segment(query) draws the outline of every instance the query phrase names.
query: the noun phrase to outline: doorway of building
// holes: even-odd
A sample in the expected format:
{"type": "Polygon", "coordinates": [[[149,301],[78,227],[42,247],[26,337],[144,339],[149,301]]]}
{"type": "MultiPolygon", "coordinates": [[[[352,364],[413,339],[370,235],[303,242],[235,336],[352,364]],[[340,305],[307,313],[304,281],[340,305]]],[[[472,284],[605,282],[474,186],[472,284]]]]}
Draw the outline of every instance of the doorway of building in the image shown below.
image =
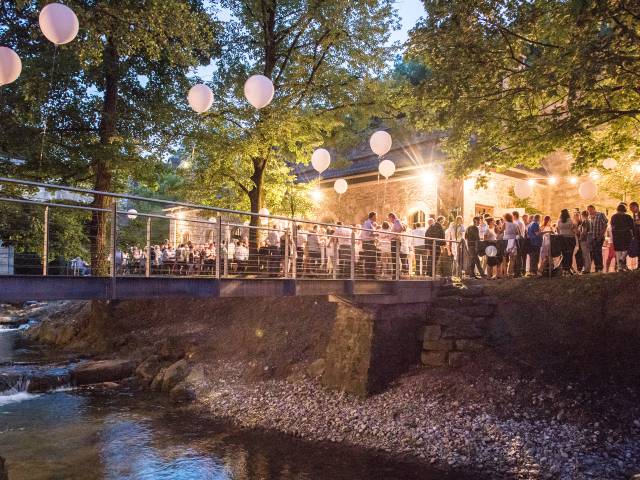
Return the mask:
{"type": "Polygon", "coordinates": [[[421,210],[417,210],[412,214],[410,218],[411,226],[418,224],[425,225],[426,223],[426,214],[425,212],[421,210]]]}
{"type": "Polygon", "coordinates": [[[486,214],[488,214],[492,216],[494,215],[494,206],[485,205],[479,204],[475,204],[475,212],[474,216],[483,216],[486,214]]]}

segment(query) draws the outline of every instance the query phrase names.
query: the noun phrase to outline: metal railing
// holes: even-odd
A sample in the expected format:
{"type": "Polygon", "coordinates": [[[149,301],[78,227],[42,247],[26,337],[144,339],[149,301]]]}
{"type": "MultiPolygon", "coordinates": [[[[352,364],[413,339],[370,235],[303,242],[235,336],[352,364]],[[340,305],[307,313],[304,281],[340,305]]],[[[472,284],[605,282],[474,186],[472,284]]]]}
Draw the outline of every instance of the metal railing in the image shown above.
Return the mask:
{"type": "Polygon", "coordinates": [[[5,184],[0,204],[8,213],[0,226],[0,240],[14,247],[14,274],[86,276],[93,275],[88,259],[92,244],[101,243],[110,276],[206,276],[218,278],[348,279],[389,280],[393,281],[456,276],[462,276],[466,256],[464,242],[419,236],[382,229],[371,231],[356,225],[345,225],[219,208],[176,201],[171,201],[0,177],[0,184],[5,184]],[[30,188],[65,191],[90,196],[100,195],[111,199],[111,208],[97,208],[83,203],[62,203],[26,198],[30,188]],[[87,225],[96,211],[106,215],[105,235],[93,238],[87,225]],[[28,216],[29,222],[18,221],[28,216]],[[136,212],[129,210],[133,202],[136,212]]]}

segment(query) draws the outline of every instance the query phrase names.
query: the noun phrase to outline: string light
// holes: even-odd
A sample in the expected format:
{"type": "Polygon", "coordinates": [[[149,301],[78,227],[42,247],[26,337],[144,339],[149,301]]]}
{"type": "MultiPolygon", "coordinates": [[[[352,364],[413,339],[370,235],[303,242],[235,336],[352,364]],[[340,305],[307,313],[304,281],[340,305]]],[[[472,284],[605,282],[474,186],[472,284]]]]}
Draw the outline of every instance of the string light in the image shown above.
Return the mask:
{"type": "Polygon", "coordinates": [[[497,182],[494,180],[490,180],[488,183],[488,188],[493,189],[495,189],[497,185],[497,182]]]}
{"type": "Polygon", "coordinates": [[[530,186],[535,186],[536,182],[536,180],[534,179],[528,179],[527,182],[530,186]]]}
{"type": "Polygon", "coordinates": [[[635,163],[632,168],[633,168],[634,173],[636,173],[640,174],[640,163],[635,163]]]}
{"type": "Polygon", "coordinates": [[[322,200],[323,196],[322,192],[319,189],[315,188],[309,191],[310,196],[314,201],[319,202],[322,200]]]}
{"type": "Polygon", "coordinates": [[[596,180],[600,179],[601,175],[597,170],[592,170],[589,175],[592,178],[590,179],[596,180]]]}
{"type": "Polygon", "coordinates": [[[576,185],[578,182],[578,178],[574,176],[570,176],[572,177],[569,177],[568,182],[573,185],[576,185]]]}
{"type": "Polygon", "coordinates": [[[549,185],[556,185],[558,182],[558,178],[554,176],[549,176],[547,180],[549,185]]]}

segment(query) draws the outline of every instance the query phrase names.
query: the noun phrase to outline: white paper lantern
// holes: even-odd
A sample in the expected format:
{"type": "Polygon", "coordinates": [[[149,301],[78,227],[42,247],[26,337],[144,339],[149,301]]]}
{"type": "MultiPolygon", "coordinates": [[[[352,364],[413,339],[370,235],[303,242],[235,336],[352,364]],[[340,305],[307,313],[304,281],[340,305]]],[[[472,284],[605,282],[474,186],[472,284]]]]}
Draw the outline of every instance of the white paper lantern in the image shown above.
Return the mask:
{"type": "Polygon", "coordinates": [[[322,173],[329,167],[331,159],[330,154],[326,149],[321,148],[314,151],[312,155],[311,162],[312,166],[318,173],[322,173]]]}
{"type": "Polygon", "coordinates": [[[0,86],[14,82],[20,75],[22,67],[21,58],[10,48],[2,46],[0,48],[0,86]]]}
{"type": "Polygon", "coordinates": [[[270,79],[262,75],[253,75],[245,82],[244,91],[245,96],[249,103],[257,109],[261,109],[271,103],[275,92],[273,83],[270,79]]]}
{"type": "Polygon", "coordinates": [[[602,163],[604,168],[610,170],[615,169],[617,165],[617,161],[615,159],[611,158],[607,158],[602,163]]]}
{"type": "Polygon", "coordinates": [[[387,178],[393,175],[395,171],[395,165],[392,161],[388,160],[383,160],[379,165],[379,173],[386,178],[387,178]]]}
{"type": "Polygon", "coordinates": [[[188,103],[193,110],[198,113],[204,113],[212,106],[214,99],[213,93],[207,85],[203,84],[199,84],[192,86],[188,93],[188,103]]]}
{"type": "Polygon", "coordinates": [[[587,180],[582,182],[579,187],[578,192],[581,198],[585,200],[590,200],[597,196],[597,185],[591,180],[587,180]]]}
{"type": "Polygon", "coordinates": [[[485,254],[489,257],[495,257],[497,254],[497,249],[495,246],[491,245],[489,246],[487,246],[485,250],[485,254]]]}
{"type": "Polygon", "coordinates": [[[334,183],[334,190],[340,195],[344,194],[347,190],[348,189],[348,185],[346,180],[341,178],[341,179],[336,180],[334,183]]]}
{"type": "Polygon", "coordinates": [[[371,135],[370,140],[370,146],[373,152],[379,156],[383,156],[390,151],[392,144],[392,137],[388,132],[384,131],[378,131],[371,135]]]}
{"type": "Polygon", "coordinates": [[[518,198],[523,199],[530,197],[533,191],[532,186],[526,181],[521,180],[516,183],[514,187],[514,193],[518,198]]]}
{"type": "Polygon", "coordinates": [[[127,212],[127,217],[132,220],[135,220],[137,217],[137,213],[138,213],[136,209],[129,209],[127,212]]]}
{"type": "Polygon", "coordinates": [[[56,45],[61,45],[71,42],[77,35],[79,28],[79,24],[78,19],[74,12],[67,6],[57,3],[50,3],[43,8],[39,15],[39,24],[42,31],[46,38],[56,45]]]}

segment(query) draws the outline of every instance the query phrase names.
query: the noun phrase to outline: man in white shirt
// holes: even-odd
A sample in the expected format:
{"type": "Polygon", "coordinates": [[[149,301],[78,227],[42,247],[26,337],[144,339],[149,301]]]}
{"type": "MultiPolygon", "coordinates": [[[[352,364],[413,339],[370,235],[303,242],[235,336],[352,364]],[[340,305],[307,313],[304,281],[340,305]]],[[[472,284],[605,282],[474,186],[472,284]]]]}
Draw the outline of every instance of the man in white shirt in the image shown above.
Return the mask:
{"type": "MultiPolygon", "coordinates": [[[[397,259],[399,255],[400,237],[395,235],[391,241],[391,250],[392,278],[396,278],[397,259]]],[[[401,222],[395,213],[388,213],[388,221],[391,226],[391,233],[401,234],[403,230],[403,227],[401,222]]]]}
{"type": "Polygon", "coordinates": [[[423,273],[426,269],[426,264],[427,260],[426,253],[425,241],[426,227],[421,223],[416,223],[411,233],[413,237],[413,242],[415,262],[415,267],[416,275],[423,275],[423,273]]]}
{"type": "Polygon", "coordinates": [[[352,231],[350,228],[343,226],[343,222],[337,222],[338,227],[335,230],[334,234],[336,237],[338,248],[339,275],[344,278],[348,277],[350,273],[351,253],[351,239],[352,231]]]}
{"type": "Polygon", "coordinates": [[[371,211],[368,215],[367,219],[364,223],[360,235],[360,239],[362,243],[362,254],[364,258],[364,263],[365,277],[369,279],[374,279],[375,277],[377,254],[375,244],[376,234],[374,224],[376,221],[377,215],[375,211],[371,211]]]}
{"type": "Polygon", "coordinates": [[[459,248],[460,243],[464,240],[465,228],[463,224],[463,216],[457,216],[454,222],[451,222],[449,226],[445,232],[445,238],[447,241],[447,248],[454,258],[454,260],[457,264],[459,248]]]}
{"type": "Polygon", "coordinates": [[[237,264],[237,268],[238,272],[246,272],[248,264],[249,258],[249,249],[245,241],[241,241],[236,247],[235,252],[235,259],[237,264]]]}

